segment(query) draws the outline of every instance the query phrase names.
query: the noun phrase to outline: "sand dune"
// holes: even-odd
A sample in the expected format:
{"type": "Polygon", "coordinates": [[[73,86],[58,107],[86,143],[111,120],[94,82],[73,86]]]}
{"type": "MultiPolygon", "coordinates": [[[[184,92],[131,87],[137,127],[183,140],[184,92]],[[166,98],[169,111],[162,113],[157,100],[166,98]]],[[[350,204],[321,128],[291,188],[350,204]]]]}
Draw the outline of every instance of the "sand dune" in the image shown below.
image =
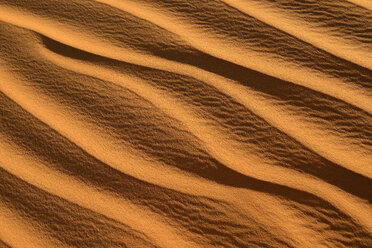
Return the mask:
{"type": "Polygon", "coordinates": [[[315,1],[262,0],[163,0],[84,0],[0,1],[0,247],[311,247],[372,247],[372,7],[367,0],[315,1]]]}

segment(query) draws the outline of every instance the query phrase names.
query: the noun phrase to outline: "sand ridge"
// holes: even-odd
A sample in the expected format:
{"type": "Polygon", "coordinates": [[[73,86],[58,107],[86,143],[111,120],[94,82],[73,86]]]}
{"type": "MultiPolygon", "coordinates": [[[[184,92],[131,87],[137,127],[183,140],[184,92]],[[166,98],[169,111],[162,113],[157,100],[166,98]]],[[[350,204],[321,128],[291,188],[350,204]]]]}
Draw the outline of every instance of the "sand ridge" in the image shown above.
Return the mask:
{"type": "Polygon", "coordinates": [[[367,247],[372,247],[372,92],[371,36],[372,14],[367,1],[344,1],[231,0],[201,1],[172,0],[156,1],[150,0],[12,1],[0,1],[0,247],[367,247]]]}

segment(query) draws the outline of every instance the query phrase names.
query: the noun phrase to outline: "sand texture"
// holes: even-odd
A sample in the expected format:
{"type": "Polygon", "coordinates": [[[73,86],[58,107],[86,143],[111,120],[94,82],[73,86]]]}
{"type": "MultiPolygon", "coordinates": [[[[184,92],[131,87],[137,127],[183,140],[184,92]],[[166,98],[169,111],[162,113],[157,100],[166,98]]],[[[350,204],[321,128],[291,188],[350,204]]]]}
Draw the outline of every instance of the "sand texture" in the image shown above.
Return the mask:
{"type": "Polygon", "coordinates": [[[176,248],[190,247],[301,248],[372,248],[372,0],[0,0],[0,248],[70,248],[153,247],[176,248]]]}

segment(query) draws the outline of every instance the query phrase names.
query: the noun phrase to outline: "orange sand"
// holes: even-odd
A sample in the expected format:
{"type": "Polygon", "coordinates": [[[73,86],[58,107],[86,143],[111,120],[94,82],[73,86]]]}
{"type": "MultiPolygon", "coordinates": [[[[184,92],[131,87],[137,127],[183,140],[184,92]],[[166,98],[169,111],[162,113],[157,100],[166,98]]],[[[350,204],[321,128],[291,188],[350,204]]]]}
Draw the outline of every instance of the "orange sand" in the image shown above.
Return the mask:
{"type": "Polygon", "coordinates": [[[372,248],[372,4],[367,0],[344,0],[330,1],[308,0],[105,0],[0,0],[0,248],[135,247],[288,247],[311,248],[345,247],[372,248]]]}

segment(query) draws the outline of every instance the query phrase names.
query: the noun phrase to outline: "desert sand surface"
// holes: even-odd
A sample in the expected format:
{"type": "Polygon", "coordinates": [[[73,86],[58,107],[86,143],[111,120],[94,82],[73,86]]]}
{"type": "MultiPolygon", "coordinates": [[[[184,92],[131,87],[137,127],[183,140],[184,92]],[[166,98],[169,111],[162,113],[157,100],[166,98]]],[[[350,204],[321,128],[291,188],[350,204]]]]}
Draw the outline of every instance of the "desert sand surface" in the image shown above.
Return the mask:
{"type": "Polygon", "coordinates": [[[46,248],[177,247],[318,248],[372,248],[372,0],[67,0],[0,0],[0,248],[46,248]]]}

